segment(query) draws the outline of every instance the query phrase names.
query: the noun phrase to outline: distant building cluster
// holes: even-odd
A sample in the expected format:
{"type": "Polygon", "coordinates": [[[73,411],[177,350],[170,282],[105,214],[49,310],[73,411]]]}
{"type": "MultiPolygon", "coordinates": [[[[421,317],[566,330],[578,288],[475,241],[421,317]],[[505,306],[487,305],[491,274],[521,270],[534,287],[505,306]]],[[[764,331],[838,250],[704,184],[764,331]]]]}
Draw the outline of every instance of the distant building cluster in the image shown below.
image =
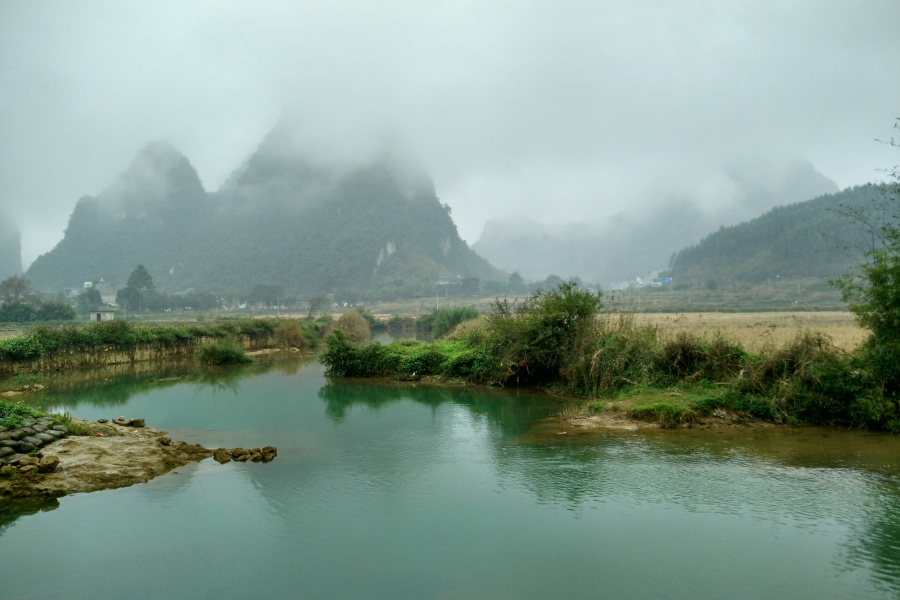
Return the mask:
{"type": "Polygon", "coordinates": [[[611,291],[619,291],[631,289],[637,289],[647,287],[659,288],[672,283],[672,278],[668,277],[659,277],[660,271],[649,272],[647,277],[640,276],[636,276],[633,280],[629,280],[610,284],[611,291]]]}

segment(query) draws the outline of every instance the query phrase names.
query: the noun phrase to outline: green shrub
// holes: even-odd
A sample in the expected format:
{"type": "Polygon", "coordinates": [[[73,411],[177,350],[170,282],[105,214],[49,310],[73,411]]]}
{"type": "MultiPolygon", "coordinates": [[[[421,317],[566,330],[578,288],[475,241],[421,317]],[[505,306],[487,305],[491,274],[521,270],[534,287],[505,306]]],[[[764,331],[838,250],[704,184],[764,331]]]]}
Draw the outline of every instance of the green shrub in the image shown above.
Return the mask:
{"type": "Polygon", "coordinates": [[[0,306],[0,322],[4,322],[23,323],[35,320],[36,311],[32,305],[22,302],[8,302],[0,306]]]}
{"type": "Polygon", "coordinates": [[[222,340],[203,345],[197,355],[199,361],[204,364],[209,365],[242,364],[253,362],[253,359],[246,354],[243,349],[230,340],[222,340]]]}
{"type": "Polygon", "coordinates": [[[279,347],[284,348],[291,348],[306,349],[311,345],[303,327],[300,322],[293,320],[288,320],[281,323],[276,329],[274,333],[274,338],[279,347]]]}
{"type": "Polygon", "coordinates": [[[355,309],[344,312],[334,323],[334,328],[343,330],[349,338],[351,340],[357,343],[367,342],[371,337],[371,332],[368,323],[361,313],[355,309]]]}
{"type": "Polygon", "coordinates": [[[456,306],[438,309],[428,316],[431,323],[431,328],[433,339],[440,339],[452,331],[455,327],[461,323],[479,318],[480,313],[477,309],[467,306],[456,306]]]}
{"type": "Polygon", "coordinates": [[[601,294],[581,289],[573,282],[566,282],[547,292],[538,290],[521,304],[512,306],[505,300],[497,300],[493,305],[493,311],[488,316],[489,335],[486,344],[499,360],[514,365],[521,365],[529,376],[537,380],[550,380],[558,378],[561,370],[582,356],[596,328],[596,315],[601,306],[601,294]]]}
{"type": "Polygon", "coordinates": [[[69,304],[65,302],[55,301],[51,301],[43,303],[39,306],[33,318],[39,321],[70,321],[76,319],[76,313],[73,307],[69,304]]]}

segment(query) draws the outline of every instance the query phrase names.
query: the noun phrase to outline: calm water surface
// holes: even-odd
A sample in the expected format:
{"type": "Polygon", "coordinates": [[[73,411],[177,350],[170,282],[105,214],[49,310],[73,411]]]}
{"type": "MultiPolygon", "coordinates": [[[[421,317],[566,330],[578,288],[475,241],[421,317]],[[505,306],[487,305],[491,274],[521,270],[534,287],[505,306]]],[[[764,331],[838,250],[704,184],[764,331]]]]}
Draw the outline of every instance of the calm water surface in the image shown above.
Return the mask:
{"type": "Polygon", "coordinates": [[[526,392],[458,389],[326,380],[316,362],[287,361],[244,368],[189,372],[186,382],[145,384],[148,374],[104,376],[74,382],[36,400],[42,406],[84,418],[143,417],[175,438],[211,446],[278,446],[279,457],[271,464],[192,464],[144,485],[68,497],[47,505],[0,506],[0,597],[5,598],[499,598],[897,598],[900,593],[900,443],[889,436],[812,429],[753,432],[658,432],[651,434],[559,435],[555,425],[535,422],[558,409],[557,399],[526,392]]]}

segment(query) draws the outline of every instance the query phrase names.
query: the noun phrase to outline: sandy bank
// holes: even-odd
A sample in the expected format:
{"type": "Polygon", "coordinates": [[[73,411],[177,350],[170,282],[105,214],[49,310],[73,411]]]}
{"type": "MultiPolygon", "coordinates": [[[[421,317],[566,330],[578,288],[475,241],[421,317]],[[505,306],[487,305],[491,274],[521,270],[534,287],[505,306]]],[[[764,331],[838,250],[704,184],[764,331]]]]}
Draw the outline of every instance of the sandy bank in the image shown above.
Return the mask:
{"type": "Polygon", "coordinates": [[[769,428],[779,426],[741,413],[719,409],[710,414],[692,414],[692,419],[681,422],[673,422],[660,419],[647,420],[634,418],[626,411],[613,408],[593,414],[586,411],[554,419],[561,427],[559,432],[576,433],[587,431],[607,429],[633,431],[644,429],[704,429],[727,428],[769,428]]]}

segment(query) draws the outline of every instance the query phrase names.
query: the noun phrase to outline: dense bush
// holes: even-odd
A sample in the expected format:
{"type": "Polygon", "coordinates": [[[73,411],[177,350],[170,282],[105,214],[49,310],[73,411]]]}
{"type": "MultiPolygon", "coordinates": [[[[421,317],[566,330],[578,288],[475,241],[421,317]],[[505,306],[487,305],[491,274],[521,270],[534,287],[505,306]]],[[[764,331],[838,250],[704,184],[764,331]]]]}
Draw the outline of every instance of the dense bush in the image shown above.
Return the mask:
{"type": "Polygon", "coordinates": [[[482,348],[473,348],[464,343],[444,341],[430,343],[412,340],[401,341],[383,345],[376,341],[366,345],[354,344],[341,329],[335,329],[325,338],[326,349],[320,356],[320,360],[326,367],[330,375],[344,377],[378,377],[417,378],[425,376],[438,376],[461,377],[476,381],[486,382],[503,377],[503,369],[497,369],[495,359],[482,348]]]}
{"type": "Polygon", "coordinates": [[[4,303],[0,308],[0,322],[21,323],[29,322],[35,320],[36,310],[32,305],[22,302],[4,303]]]}
{"type": "Polygon", "coordinates": [[[582,289],[573,282],[566,282],[547,292],[539,290],[519,305],[511,305],[506,299],[494,302],[492,313],[488,315],[488,335],[485,344],[500,361],[522,367],[529,377],[552,380],[557,378],[562,370],[582,355],[596,328],[596,315],[602,306],[600,293],[582,289]]]}
{"type": "Polygon", "coordinates": [[[274,333],[274,338],[279,347],[284,348],[291,348],[306,349],[313,345],[310,340],[308,331],[311,329],[302,325],[299,321],[291,320],[287,320],[278,325],[274,333]]]}
{"type": "Polygon", "coordinates": [[[371,337],[371,333],[368,322],[358,310],[348,310],[339,317],[334,324],[334,328],[343,330],[349,339],[357,343],[367,342],[371,337]]]}
{"type": "Polygon", "coordinates": [[[458,325],[466,321],[476,319],[480,316],[480,312],[475,308],[468,306],[456,306],[439,309],[428,315],[431,325],[431,331],[434,339],[439,339],[444,337],[458,325]]]}
{"type": "Polygon", "coordinates": [[[246,354],[243,349],[231,340],[226,339],[203,345],[198,353],[198,359],[201,363],[209,365],[244,364],[252,362],[254,360],[246,354]]]}
{"type": "Polygon", "coordinates": [[[76,313],[73,307],[69,303],[58,301],[50,301],[42,304],[36,309],[34,320],[41,321],[69,321],[76,319],[76,313]]]}

